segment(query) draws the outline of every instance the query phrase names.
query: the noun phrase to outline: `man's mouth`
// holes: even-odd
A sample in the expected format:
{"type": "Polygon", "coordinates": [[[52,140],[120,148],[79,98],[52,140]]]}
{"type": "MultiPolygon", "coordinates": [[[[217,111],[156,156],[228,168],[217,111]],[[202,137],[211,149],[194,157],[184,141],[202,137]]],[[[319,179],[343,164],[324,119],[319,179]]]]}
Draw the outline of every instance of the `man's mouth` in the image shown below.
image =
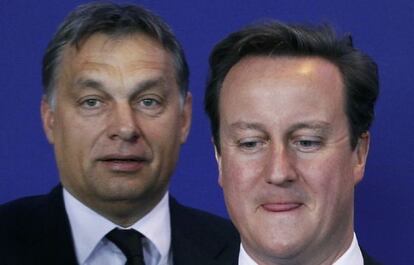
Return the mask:
{"type": "Polygon", "coordinates": [[[302,203],[294,202],[282,202],[278,203],[265,203],[261,205],[263,209],[269,212],[288,212],[296,210],[300,208],[300,207],[304,205],[302,203]]]}
{"type": "Polygon", "coordinates": [[[120,172],[131,173],[138,171],[148,162],[148,159],[142,157],[129,155],[128,156],[122,155],[109,155],[98,159],[98,163],[99,162],[106,168],[112,171],[120,172]]]}

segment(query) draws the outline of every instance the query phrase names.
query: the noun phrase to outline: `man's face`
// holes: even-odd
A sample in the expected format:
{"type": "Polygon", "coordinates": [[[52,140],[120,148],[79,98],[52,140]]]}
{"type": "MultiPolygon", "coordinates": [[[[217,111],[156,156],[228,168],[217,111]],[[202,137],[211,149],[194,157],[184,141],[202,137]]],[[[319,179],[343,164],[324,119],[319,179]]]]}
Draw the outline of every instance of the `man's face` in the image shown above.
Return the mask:
{"type": "Polygon", "coordinates": [[[351,150],[348,122],[344,110],[344,91],[340,73],[334,65],[325,60],[316,58],[270,57],[245,57],[231,69],[223,83],[219,101],[221,154],[217,154],[220,175],[219,182],[223,189],[229,214],[241,234],[243,245],[247,252],[260,264],[330,264],[351,244],[353,233],[353,217],[354,185],[362,179],[368,146],[368,135],[362,137],[356,150],[351,150]]]}
{"type": "Polygon", "coordinates": [[[159,201],[168,187],[169,179],[178,158],[180,145],[185,141],[189,130],[191,115],[191,94],[187,95],[185,99],[180,99],[172,58],[157,42],[143,35],[135,35],[118,38],[112,38],[102,34],[94,34],[84,42],[79,50],[73,47],[66,47],[58,70],[56,98],[56,105],[53,109],[45,100],[42,104],[42,115],[45,131],[50,142],[54,145],[56,157],[62,183],[67,190],[90,207],[99,212],[114,211],[122,211],[122,204],[140,205],[137,215],[143,215],[159,201]]]}

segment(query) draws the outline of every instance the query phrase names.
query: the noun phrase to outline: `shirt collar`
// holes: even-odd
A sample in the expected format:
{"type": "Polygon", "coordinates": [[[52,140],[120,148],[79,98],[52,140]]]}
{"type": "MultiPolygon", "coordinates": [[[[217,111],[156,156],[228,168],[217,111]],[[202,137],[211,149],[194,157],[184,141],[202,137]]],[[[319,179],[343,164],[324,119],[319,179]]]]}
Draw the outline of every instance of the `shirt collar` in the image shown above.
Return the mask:
{"type": "MultiPolygon", "coordinates": [[[[77,257],[80,264],[83,264],[93,251],[98,244],[106,234],[114,228],[119,226],[102,216],[85,205],[75,198],[64,188],[63,193],[64,203],[70,224],[74,242],[77,257]]],[[[168,256],[171,243],[171,230],[170,223],[169,200],[168,191],[161,200],[152,210],[130,227],[140,232],[151,242],[162,257],[168,256]]]]}
{"type": "Polygon", "coordinates": [[[358,242],[355,234],[354,232],[353,240],[350,246],[344,254],[336,261],[335,261],[333,265],[345,265],[349,264],[358,265],[363,265],[364,263],[362,253],[358,244],[358,242]]]}
{"type": "Polygon", "coordinates": [[[240,245],[239,257],[238,261],[238,265],[257,265],[257,264],[246,252],[244,248],[242,242],[240,245]]]}
{"type": "Polygon", "coordinates": [[[170,219],[169,200],[169,196],[167,191],[164,196],[161,200],[153,209],[137,222],[129,228],[133,228],[141,233],[153,244],[154,244],[159,253],[162,257],[168,257],[171,243],[171,230],[170,219]]]}
{"type": "MultiPolygon", "coordinates": [[[[358,244],[358,242],[355,234],[354,232],[353,240],[350,246],[347,250],[338,260],[333,263],[333,265],[347,265],[351,264],[356,265],[363,265],[364,263],[362,253],[358,244]]],[[[240,244],[240,248],[238,265],[257,265],[257,264],[246,252],[242,244],[240,244]]]]}

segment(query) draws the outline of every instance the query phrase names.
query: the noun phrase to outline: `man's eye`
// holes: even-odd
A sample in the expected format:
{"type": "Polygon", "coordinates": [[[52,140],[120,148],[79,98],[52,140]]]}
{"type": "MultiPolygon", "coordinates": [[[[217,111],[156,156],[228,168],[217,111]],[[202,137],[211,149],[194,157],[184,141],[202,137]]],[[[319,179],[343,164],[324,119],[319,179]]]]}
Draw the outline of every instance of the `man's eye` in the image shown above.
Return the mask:
{"type": "Polygon", "coordinates": [[[322,145],[322,141],[320,140],[298,140],[295,145],[297,146],[299,150],[306,152],[309,152],[318,150],[322,145]]]}
{"type": "Polygon", "coordinates": [[[307,140],[303,140],[299,141],[299,144],[304,147],[311,147],[317,145],[319,145],[319,142],[315,141],[307,140]]]}
{"type": "Polygon", "coordinates": [[[157,106],[161,103],[159,101],[153,98],[145,98],[140,101],[140,105],[142,105],[144,107],[148,108],[152,108],[157,106]]]}
{"type": "Polygon", "coordinates": [[[247,142],[243,142],[238,145],[245,148],[247,148],[251,149],[256,147],[258,146],[258,142],[254,141],[251,141],[247,142]]]}
{"type": "Polygon", "coordinates": [[[242,140],[238,142],[238,147],[243,150],[248,151],[254,151],[258,150],[264,146],[265,142],[264,142],[260,140],[242,140]]]}
{"type": "Polygon", "coordinates": [[[100,106],[102,102],[98,99],[94,98],[89,98],[91,99],[87,99],[81,102],[81,105],[86,108],[96,108],[100,106]]]}

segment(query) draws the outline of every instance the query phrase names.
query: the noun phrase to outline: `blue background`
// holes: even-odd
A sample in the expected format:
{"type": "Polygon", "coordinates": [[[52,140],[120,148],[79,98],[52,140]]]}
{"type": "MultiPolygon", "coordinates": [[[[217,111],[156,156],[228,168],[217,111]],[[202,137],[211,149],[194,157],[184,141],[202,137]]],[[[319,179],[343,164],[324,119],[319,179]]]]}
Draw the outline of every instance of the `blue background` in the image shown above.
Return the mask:
{"type": "MultiPolygon", "coordinates": [[[[413,69],[414,53],[414,2],[410,0],[380,1],[376,0],[318,1],[307,0],[205,1],[147,1],[136,1],[161,15],[172,27],[185,48],[191,70],[190,88],[194,99],[194,116],[191,134],[188,142],[183,147],[179,164],[171,184],[171,191],[182,203],[226,216],[221,190],[217,184],[217,171],[210,139],[210,129],[202,104],[208,56],[213,45],[229,33],[249,23],[266,18],[272,18],[292,22],[329,22],[343,33],[352,32],[356,46],[371,55],[379,63],[380,73],[381,93],[377,106],[377,118],[373,126],[371,148],[365,178],[357,188],[356,203],[356,229],[360,243],[372,255],[386,264],[401,265],[414,264],[414,202],[412,198],[414,182],[414,140],[414,106],[414,73],[413,69]]],[[[0,203],[23,196],[48,192],[58,181],[52,148],[48,144],[41,128],[39,105],[42,90],[40,77],[41,61],[44,50],[56,28],[70,10],[84,1],[66,1],[0,0],[0,203]]]]}

